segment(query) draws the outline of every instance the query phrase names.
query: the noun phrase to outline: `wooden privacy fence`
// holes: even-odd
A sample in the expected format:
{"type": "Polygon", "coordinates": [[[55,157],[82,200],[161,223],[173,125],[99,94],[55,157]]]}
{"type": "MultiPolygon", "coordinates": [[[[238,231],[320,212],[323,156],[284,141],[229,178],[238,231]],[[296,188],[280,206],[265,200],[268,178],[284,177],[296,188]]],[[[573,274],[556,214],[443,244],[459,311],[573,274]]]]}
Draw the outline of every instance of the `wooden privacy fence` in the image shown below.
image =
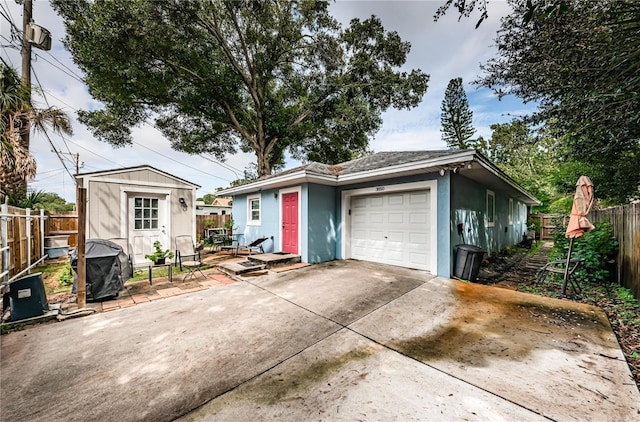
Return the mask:
{"type": "Polygon", "coordinates": [[[43,240],[45,212],[27,210],[2,204],[0,211],[0,234],[2,255],[0,273],[0,282],[4,285],[9,281],[11,277],[19,274],[40,261],[44,254],[43,240]]]}
{"type": "Polygon", "coordinates": [[[2,205],[0,214],[1,222],[0,226],[1,252],[0,283],[6,283],[12,278],[25,272],[39,262],[44,257],[45,251],[44,237],[50,236],[69,235],[68,244],[70,249],[77,245],[77,237],[78,219],[75,211],[67,212],[46,212],[38,210],[30,210],[6,205],[2,205]]]}
{"type": "Polygon", "coordinates": [[[215,228],[220,228],[224,227],[227,221],[231,219],[231,215],[227,214],[228,215],[196,215],[196,235],[200,240],[204,235],[204,231],[207,225],[211,225],[215,228]]]}
{"type": "Polygon", "coordinates": [[[555,222],[562,221],[562,226],[566,228],[568,221],[569,216],[561,214],[530,214],[528,219],[533,219],[539,221],[540,232],[538,233],[539,239],[546,240],[553,239],[553,231],[555,227],[555,222]]]}
{"type": "Polygon", "coordinates": [[[68,242],[70,250],[77,246],[78,228],[78,216],[76,211],[53,211],[51,212],[47,212],[47,217],[45,220],[45,236],[50,236],[69,235],[68,242]]]}
{"type": "Polygon", "coordinates": [[[618,256],[616,260],[617,270],[617,280],[620,285],[631,290],[635,298],[640,300],[640,203],[636,203],[611,208],[596,210],[591,210],[588,217],[592,223],[607,221],[611,223],[614,236],[619,244],[618,256]]]}

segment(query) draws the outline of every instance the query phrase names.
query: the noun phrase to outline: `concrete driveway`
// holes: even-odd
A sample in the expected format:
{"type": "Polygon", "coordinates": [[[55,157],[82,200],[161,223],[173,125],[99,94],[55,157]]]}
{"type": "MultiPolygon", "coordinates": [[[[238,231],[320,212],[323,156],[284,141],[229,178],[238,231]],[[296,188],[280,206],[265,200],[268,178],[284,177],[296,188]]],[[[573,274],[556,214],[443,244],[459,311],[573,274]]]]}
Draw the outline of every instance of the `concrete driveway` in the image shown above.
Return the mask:
{"type": "Polygon", "coordinates": [[[311,266],[294,272],[248,278],[242,282],[64,322],[35,327],[1,336],[1,420],[36,420],[165,421],[181,418],[185,420],[482,420],[637,420],[640,416],[640,396],[603,312],[590,306],[438,278],[423,272],[362,262],[342,261],[311,266]]]}

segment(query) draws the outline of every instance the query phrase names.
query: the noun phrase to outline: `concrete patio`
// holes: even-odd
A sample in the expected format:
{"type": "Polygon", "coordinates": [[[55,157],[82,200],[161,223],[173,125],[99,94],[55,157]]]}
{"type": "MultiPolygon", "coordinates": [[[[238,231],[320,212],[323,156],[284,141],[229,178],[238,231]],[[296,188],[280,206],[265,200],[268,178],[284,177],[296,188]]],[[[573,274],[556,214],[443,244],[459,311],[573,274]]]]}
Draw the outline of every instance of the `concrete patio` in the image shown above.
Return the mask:
{"type": "Polygon", "coordinates": [[[591,306],[439,278],[424,272],[356,261],[336,261],[283,273],[248,278],[243,281],[64,322],[38,326],[1,337],[2,402],[0,420],[154,420],[329,420],[637,420],[640,415],[640,396],[604,314],[591,306]]]}

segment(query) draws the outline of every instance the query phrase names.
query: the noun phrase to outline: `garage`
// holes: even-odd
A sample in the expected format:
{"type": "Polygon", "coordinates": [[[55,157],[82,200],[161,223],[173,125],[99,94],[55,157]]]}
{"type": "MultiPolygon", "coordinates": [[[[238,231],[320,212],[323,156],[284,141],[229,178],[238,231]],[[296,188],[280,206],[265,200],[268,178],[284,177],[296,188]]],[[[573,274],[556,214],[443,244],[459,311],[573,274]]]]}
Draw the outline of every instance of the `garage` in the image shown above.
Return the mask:
{"type": "Polygon", "coordinates": [[[402,191],[380,194],[355,196],[351,196],[351,223],[350,232],[351,258],[356,259],[432,271],[432,255],[436,254],[432,246],[432,227],[431,192],[429,188],[420,190],[402,191]]]}

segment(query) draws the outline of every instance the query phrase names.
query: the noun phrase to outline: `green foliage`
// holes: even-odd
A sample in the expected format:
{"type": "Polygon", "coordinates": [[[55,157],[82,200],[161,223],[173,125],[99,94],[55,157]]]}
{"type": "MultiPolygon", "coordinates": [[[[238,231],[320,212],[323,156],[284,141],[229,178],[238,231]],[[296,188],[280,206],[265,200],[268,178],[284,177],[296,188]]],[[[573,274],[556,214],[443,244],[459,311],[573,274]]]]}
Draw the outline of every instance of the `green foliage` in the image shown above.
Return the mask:
{"type": "Polygon", "coordinates": [[[375,15],[365,20],[353,19],[345,29],[329,14],[327,1],[271,1],[199,0],[180,2],[145,0],[80,1],[52,0],[53,7],[63,18],[67,33],[65,44],[84,73],[91,96],[105,104],[104,109],[80,112],[80,118],[98,138],[117,146],[131,143],[131,128],[152,116],[156,118],[156,125],[171,142],[173,148],[189,153],[210,153],[220,159],[239,150],[256,153],[258,177],[266,175],[283,162],[286,150],[294,157],[330,163],[345,161],[355,152],[366,151],[368,140],[382,125],[381,113],[390,107],[409,109],[418,105],[427,89],[428,76],[419,70],[401,71],[410,50],[409,43],[403,42],[396,32],[387,32],[375,15]]]}
{"type": "Polygon", "coordinates": [[[216,195],[209,193],[208,193],[204,195],[202,199],[203,200],[205,204],[212,205],[216,198],[216,195]]]}
{"type": "Polygon", "coordinates": [[[69,261],[65,261],[64,265],[59,277],[59,285],[60,287],[64,287],[71,286],[73,283],[73,275],[70,263],[69,261]]]}
{"type": "Polygon", "coordinates": [[[549,213],[562,214],[569,214],[571,211],[573,203],[573,196],[563,197],[555,200],[549,205],[548,209],[549,213]]]}
{"type": "MultiPolygon", "coordinates": [[[[597,224],[595,229],[574,240],[572,254],[572,258],[581,258],[585,260],[584,264],[573,274],[579,282],[601,282],[610,281],[612,264],[615,262],[618,244],[613,235],[613,231],[610,223],[606,222],[602,222],[597,224]]],[[[554,241],[554,246],[549,256],[550,260],[567,257],[570,239],[565,238],[565,232],[566,228],[561,221],[554,221],[556,228],[553,233],[554,241]]]]}
{"type": "Polygon", "coordinates": [[[174,257],[174,253],[169,250],[163,250],[160,241],[155,241],[153,245],[155,251],[151,254],[145,254],[145,258],[150,260],[156,263],[160,259],[167,258],[171,258],[170,259],[174,257]]]}
{"type": "Polygon", "coordinates": [[[75,208],[75,204],[66,202],[66,200],[55,193],[50,193],[42,191],[32,191],[22,194],[8,195],[8,201],[9,205],[37,210],[43,209],[49,211],[71,211],[75,208]]]}
{"type": "MultiPolygon", "coordinates": [[[[503,20],[497,41],[499,56],[490,60],[482,67],[486,74],[476,83],[494,90],[500,96],[513,94],[526,101],[536,101],[539,105],[532,121],[553,126],[565,162],[578,162],[583,174],[588,174],[595,183],[598,197],[613,203],[623,203],[637,195],[640,182],[640,126],[637,119],[640,113],[640,2],[633,0],[569,1],[557,2],[542,0],[512,0],[513,12],[503,20]]],[[[578,177],[564,177],[565,182],[578,177]]]]}
{"type": "Polygon", "coordinates": [[[475,130],[472,125],[473,114],[470,108],[462,82],[462,78],[458,77],[450,80],[446,90],[444,98],[441,105],[441,110],[442,138],[450,149],[469,149],[475,130]]]}

